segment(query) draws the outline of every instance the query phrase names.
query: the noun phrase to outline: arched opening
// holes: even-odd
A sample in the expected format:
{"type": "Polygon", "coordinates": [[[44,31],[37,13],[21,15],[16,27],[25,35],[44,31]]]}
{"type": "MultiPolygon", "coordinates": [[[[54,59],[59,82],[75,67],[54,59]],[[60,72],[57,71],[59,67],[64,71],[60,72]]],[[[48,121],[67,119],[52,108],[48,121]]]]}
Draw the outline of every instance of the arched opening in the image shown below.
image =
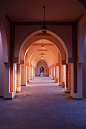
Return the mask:
{"type": "Polygon", "coordinates": [[[40,76],[44,76],[44,68],[42,66],[40,69],[40,76]]]}
{"type": "MultiPolygon", "coordinates": [[[[47,76],[51,77],[52,80],[54,80],[54,82],[57,82],[57,85],[62,85],[63,81],[65,84],[65,90],[67,90],[68,84],[66,78],[66,70],[65,65],[67,68],[66,63],[67,60],[68,62],[68,53],[65,48],[66,47],[61,39],[61,38],[56,35],[59,39],[59,42],[57,39],[57,43],[59,44],[57,48],[56,44],[57,45],[55,40],[54,39],[53,35],[52,38],[53,39],[49,38],[49,35],[48,36],[48,40],[47,37],[43,35],[44,36],[40,38],[39,33],[41,31],[38,31],[33,33],[37,35],[37,37],[35,40],[35,36],[30,37],[30,39],[28,38],[24,41],[23,46],[21,46],[19,54],[20,58],[21,59],[19,59],[21,63],[25,63],[24,64],[25,71],[21,66],[21,70],[23,69],[24,72],[23,73],[21,76],[23,76],[23,83],[20,85],[29,85],[30,80],[31,80],[36,76],[47,76]],[[47,67],[49,68],[45,68],[44,66],[41,65],[45,62],[47,62],[47,67]],[[41,46],[43,41],[44,49],[43,51],[41,47],[41,46]],[[44,72],[42,71],[41,73],[41,69],[39,69],[43,67],[44,68],[44,72]],[[41,61],[41,64],[38,69],[38,65],[41,61]],[[32,41],[32,45],[31,43],[31,39],[33,39],[32,41]],[[43,61],[41,58],[43,55],[43,61]],[[60,47],[60,44],[64,44],[62,45],[60,47]],[[55,42],[55,43],[53,42],[54,40],[55,42]],[[36,33],[38,32],[38,34],[36,33]],[[25,56],[24,54],[25,52],[25,56]],[[24,76],[25,74],[25,78],[24,76]],[[27,46],[29,47],[26,47],[27,46]]],[[[53,34],[55,36],[54,32],[53,34]]],[[[48,34],[48,30],[47,32],[48,34]]],[[[50,30],[49,32],[50,34],[50,30]]]]}
{"type": "Polygon", "coordinates": [[[82,98],[84,97],[86,98],[86,62],[86,2],[85,0],[33,0],[4,0],[6,1],[0,0],[0,32],[1,30],[0,45],[0,97],[3,95],[3,99],[13,99],[16,95],[16,99],[12,102],[4,102],[0,99],[1,106],[0,111],[2,117],[0,123],[2,128],[23,128],[21,127],[28,128],[58,128],[81,128],[79,127],[85,128],[85,110],[81,108],[85,108],[85,99],[82,98]],[[45,24],[47,27],[46,35],[42,33],[43,20],[44,16],[43,8],[44,4],[46,7],[45,24]],[[84,102],[80,102],[75,106],[76,101],[71,100],[71,95],[73,99],[83,99],[84,102]],[[16,119],[17,111],[21,119],[16,119]],[[74,109],[74,114],[71,116],[72,110],[67,109],[74,109]],[[9,116],[10,111],[14,111],[12,112],[15,113],[9,116]],[[65,119],[65,113],[66,115],[70,119],[65,119]],[[42,64],[46,61],[46,67],[42,64]],[[9,108],[8,104],[13,106],[9,108]],[[41,48],[43,43],[44,49],[41,48]],[[23,110],[23,114],[19,113],[23,110]],[[8,113],[5,111],[9,109],[8,113]],[[82,115],[79,114],[80,110],[82,115]],[[3,50],[1,49],[3,45],[3,50]],[[3,61],[3,66],[1,65],[3,61]],[[13,115],[13,122],[12,120],[13,115]],[[40,64],[40,66],[37,65],[40,64]]]}
{"type": "MultiPolygon", "coordinates": [[[[68,8],[67,10],[68,5],[71,5],[71,9],[69,9],[69,12],[66,17],[59,17],[63,15],[58,15],[58,18],[56,17],[58,12],[54,10],[54,7],[51,11],[55,11],[54,16],[51,14],[50,20],[48,14],[49,12],[46,13],[48,17],[47,18],[46,23],[48,27],[47,33],[43,36],[41,29],[41,24],[42,18],[40,14],[39,18],[38,19],[37,24],[33,22],[36,22],[35,16],[32,13],[32,16],[34,16],[32,20],[27,23],[26,21],[22,23],[23,22],[16,21],[18,17],[16,18],[11,17],[13,16],[11,12],[16,12],[14,11],[15,5],[10,9],[3,21],[5,26],[6,34],[3,33],[4,37],[3,40],[3,44],[5,43],[4,49],[3,49],[5,54],[3,57],[4,63],[8,63],[9,61],[8,71],[10,78],[8,83],[10,88],[9,92],[13,93],[13,88],[15,84],[15,82],[18,86],[17,90],[20,86],[22,82],[21,80],[25,81],[24,82],[24,85],[26,85],[26,81],[27,82],[35,76],[35,69],[39,61],[42,54],[44,55],[44,60],[47,64],[49,69],[49,76],[53,79],[54,79],[58,78],[59,84],[59,85],[62,84],[63,78],[65,78],[61,76],[63,72],[64,73],[66,73],[66,81],[65,83],[68,89],[70,83],[69,82],[70,78],[73,78],[72,74],[74,74],[74,87],[71,92],[77,93],[77,86],[79,82],[78,80],[77,82],[77,62],[81,63],[80,62],[84,59],[82,54],[83,44],[84,43],[80,43],[80,48],[79,50],[79,45],[77,42],[77,34],[80,38],[80,33],[81,33],[82,27],[81,28],[79,35],[77,33],[78,29],[77,29],[78,24],[83,18],[84,17],[84,22],[85,21],[85,17],[83,15],[81,11],[74,5],[76,5],[81,8],[82,4],[77,2],[72,1],[67,1],[67,3],[62,0],[63,1],[65,5],[63,9],[61,1],[60,4],[59,2],[61,9],[63,13],[66,8],[66,12],[68,12],[68,8]],[[55,48],[55,49],[52,46],[50,42],[50,46],[45,44],[46,52],[43,53],[40,49],[40,47],[37,51],[37,42],[41,42],[41,40],[45,40],[53,43],[55,48]],[[17,83],[13,76],[17,71],[17,83]],[[24,74],[20,74],[22,70],[21,71],[22,67],[25,72],[22,73],[24,74]],[[32,44],[33,46],[33,52],[31,52],[30,48],[30,46],[32,50],[32,44]],[[36,43],[35,46],[36,46],[34,49],[34,43],[36,43]],[[55,72],[57,71],[56,68],[60,72],[55,72]],[[73,71],[74,73],[71,72],[69,70],[73,71]],[[61,70],[65,68],[65,71],[63,70],[61,70]],[[75,10],[75,13],[72,12],[75,10]],[[28,73],[29,70],[30,76],[28,73]],[[53,51],[55,50],[59,52],[53,51]],[[70,72],[71,74],[71,76],[70,77],[70,72]],[[4,39],[8,38],[7,39],[7,40],[4,39]],[[23,78],[23,79],[20,78],[24,77],[23,78]],[[78,3],[79,5],[76,4],[78,3]],[[48,22],[49,19],[49,24],[48,22]],[[77,50],[78,47],[78,52],[77,50]],[[77,60],[78,57],[78,62],[77,60]]],[[[59,1],[54,1],[55,8],[57,11],[58,2],[59,1]]],[[[23,8],[23,6],[19,0],[19,3],[16,1],[17,7],[22,5],[23,8]]],[[[49,7],[53,6],[52,5],[52,2],[50,0],[49,7]]],[[[8,7],[10,8],[15,2],[8,7]]],[[[83,36],[82,35],[81,42],[83,42],[84,40],[82,41],[83,36]]],[[[2,33],[4,29],[2,26],[2,33]]],[[[40,10],[39,8],[36,9],[40,10]]],[[[6,9],[5,12],[3,13],[6,13],[6,9]]],[[[41,15],[40,11],[37,12],[39,12],[41,15]]],[[[14,15],[17,16],[17,15],[18,14],[14,15]]]]}

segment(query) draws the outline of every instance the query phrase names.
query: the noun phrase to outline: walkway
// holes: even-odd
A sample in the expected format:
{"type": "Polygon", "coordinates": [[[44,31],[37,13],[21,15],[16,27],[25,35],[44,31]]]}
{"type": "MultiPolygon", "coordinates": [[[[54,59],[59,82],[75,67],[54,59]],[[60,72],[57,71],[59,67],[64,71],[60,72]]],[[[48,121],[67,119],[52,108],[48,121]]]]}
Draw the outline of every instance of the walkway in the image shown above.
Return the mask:
{"type": "Polygon", "coordinates": [[[60,87],[62,86],[57,86],[57,83],[56,83],[48,77],[35,77],[28,85],[27,87],[23,86],[22,87],[22,92],[17,94],[16,98],[13,100],[6,100],[0,99],[0,129],[86,129],[86,99],[80,100],[75,100],[71,99],[70,94],[64,92],[64,88],[60,87]]]}

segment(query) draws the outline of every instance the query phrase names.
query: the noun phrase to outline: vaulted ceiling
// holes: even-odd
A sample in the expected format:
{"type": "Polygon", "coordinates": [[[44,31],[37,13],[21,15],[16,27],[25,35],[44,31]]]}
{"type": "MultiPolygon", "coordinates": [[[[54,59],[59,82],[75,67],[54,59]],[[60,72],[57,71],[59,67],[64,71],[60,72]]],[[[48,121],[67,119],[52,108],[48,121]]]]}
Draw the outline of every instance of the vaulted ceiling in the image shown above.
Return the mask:
{"type": "Polygon", "coordinates": [[[72,22],[77,21],[82,14],[80,10],[69,0],[18,0],[18,2],[16,2],[12,8],[11,8],[7,14],[8,18],[13,22],[43,22],[44,16],[44,12],[43,8],[44,4],[46,6],[45,15],[46,22],[72,22]]]}

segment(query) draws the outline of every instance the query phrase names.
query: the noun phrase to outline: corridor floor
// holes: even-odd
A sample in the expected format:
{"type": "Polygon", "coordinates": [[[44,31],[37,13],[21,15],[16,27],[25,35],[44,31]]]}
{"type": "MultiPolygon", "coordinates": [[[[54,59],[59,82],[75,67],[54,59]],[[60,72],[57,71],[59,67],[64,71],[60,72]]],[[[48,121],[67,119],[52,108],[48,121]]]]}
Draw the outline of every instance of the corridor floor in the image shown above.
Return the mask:
{"type": "Polygon", "coordinates": [[[48,77],[36,77],[28,83],[26,87],[24,86],[22,86],[22,91],[21,93],[17,93],[16,98],[12,100],[2,100],[4,99],[0,98],[0,129],[86,129],[86,99],[80,100],[74,100],[71,98],[69,93],[65,93],[63,88],[61,86],[57,86],[57,83],[56,83],[48,77]]]}

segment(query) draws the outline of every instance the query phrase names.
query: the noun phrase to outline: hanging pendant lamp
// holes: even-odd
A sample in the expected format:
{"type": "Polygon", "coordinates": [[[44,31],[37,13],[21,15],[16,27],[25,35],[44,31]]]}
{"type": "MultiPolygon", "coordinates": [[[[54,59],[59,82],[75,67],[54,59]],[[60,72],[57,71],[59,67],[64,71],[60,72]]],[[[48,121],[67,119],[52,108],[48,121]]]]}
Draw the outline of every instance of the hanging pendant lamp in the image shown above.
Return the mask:
{"type": "Polygon", "coordinates": [[[42,39],[42,47],[41,45],[42,50],[44,50],[43,41],[42,39]]]}
{"type": "Polygon", "coordinates": [[[43,53],[41,58],[42,60],[43,58],[43,53]]]}
{"type": "Polygon", "coordinates": [[[44,9],[44,25],[42,26],[42,30],[43,34],[46,33],[47,27],[45,25],[45,6],[43,7],[44,9]]]}

